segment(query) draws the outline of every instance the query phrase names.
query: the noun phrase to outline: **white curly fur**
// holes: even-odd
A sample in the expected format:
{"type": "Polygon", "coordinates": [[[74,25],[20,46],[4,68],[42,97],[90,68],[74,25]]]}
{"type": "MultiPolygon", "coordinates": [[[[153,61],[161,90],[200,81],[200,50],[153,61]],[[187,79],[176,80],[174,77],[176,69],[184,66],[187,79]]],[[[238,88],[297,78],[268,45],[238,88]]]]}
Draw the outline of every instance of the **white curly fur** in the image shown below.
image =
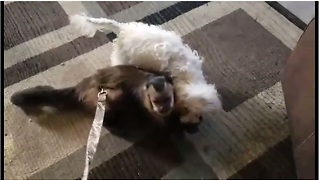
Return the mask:
{"type": "Polygon", "coordinates": [[[93,37],[96,31],[108,32],[112,32],[116,33],[118,37],[113,43],[113,51],[111,55],[111,65],[128,64],[134,65],[145,69],[157,71],[169,71],[174,78],[174,85],[177,96],[177,100],[181,103],[189,110],[189,114],[181,118],[181,121],[187,123],[198,123],[200,114],[207,112],[211,112],[222,109],[222,104],[214,84],[207,83],[202,70],[203,58],[198,55],[197,51],[191,49],[188,45],[184,44],[180,36],[174,32],[163,30],[160,26],[150,25],[138,22],[121,23],[116,21],[104,18],[93,18],[82,14],[70,16],[70,22],[77,30],[83,36],[93,37]]]}

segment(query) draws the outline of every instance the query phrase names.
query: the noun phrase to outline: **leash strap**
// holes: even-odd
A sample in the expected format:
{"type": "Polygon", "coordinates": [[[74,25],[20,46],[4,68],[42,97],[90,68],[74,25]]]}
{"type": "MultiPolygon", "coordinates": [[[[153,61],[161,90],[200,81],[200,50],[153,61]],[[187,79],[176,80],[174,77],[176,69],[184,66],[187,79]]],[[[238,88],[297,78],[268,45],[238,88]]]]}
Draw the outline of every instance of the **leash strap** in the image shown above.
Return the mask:
{"type": "Polygon", "coordinates": [[[98,97],[97,106],[93,123],[91,129],[89,133],[89,137],[88,137],[86,153],[85,166],[83,174],[82,180],[87,180],[89,172],[89,167],[96,151],[100,136],[102,126],[104,118],[105,110],[106,99],[107,95],[107,91],[103,89],[98,93],[98,97]]]}

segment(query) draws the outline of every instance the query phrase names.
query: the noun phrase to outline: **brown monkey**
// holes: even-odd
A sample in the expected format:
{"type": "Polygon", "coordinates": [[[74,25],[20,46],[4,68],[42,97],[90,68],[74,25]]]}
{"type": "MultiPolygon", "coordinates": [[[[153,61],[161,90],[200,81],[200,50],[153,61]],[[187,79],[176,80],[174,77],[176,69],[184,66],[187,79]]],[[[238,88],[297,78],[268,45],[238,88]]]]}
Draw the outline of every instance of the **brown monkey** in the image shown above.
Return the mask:
{"type": "Polygon", "coordinates": [[[175,108],[175,101],[171,78],[166,74],[158,72],[150,72],[128,65],[119,65],[98,70],[95,74],[84,79],[75,86],[62,89],[55,89],[49,86],[38,86],[14,93],[11,98],[11,102],[22,109],[28,115],[38,114],[46,111],[46,107],[50,107],[59,111],[84,110],[93,116],[95,112],[97,101],[97,94],[103,89],[108,91],[104,123],[105,126],[111,126],[117,123],[117,118],[130,109],[135,112],[134,115],[146,114],[157,122],[162,125],[166,125],[167,119],[171,119],[179,115],[179,108],[175,108]]]}

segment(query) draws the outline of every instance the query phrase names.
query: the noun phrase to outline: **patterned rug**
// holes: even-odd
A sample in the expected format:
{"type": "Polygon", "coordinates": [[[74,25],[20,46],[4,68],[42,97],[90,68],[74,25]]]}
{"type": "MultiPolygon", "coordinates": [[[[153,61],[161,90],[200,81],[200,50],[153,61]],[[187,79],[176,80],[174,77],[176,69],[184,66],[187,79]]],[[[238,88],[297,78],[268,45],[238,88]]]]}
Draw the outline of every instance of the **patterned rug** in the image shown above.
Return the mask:
{"type": "Polygon", "coordinates": [[[301,30],[264,2],[5,2],[4,13],[4,99],[4,128],[5,132],[4,145],[5,163],[4,172],[5,179],[77,179],[81,177],[84,165],[86,143],[92,120],[79,115],[58,115],[39,120],[31,119],[9,102],[10,96],[16,91],[33,86],[48,84],[58,87],[66,87],[75,84],[83,78],[92,74],[96,69],[108,66],[111,47],[110,43],[115,37],[114,33],[106,35],[99,33],[92,39],[77,37],[68,24],[68,15],[83,12],[96,17],[109,17],[122,22],[137,21],[160,25],[166,29],[175,31],[183,37],[184,41],[206,58],[204,70],[209,81],[215,83],[223,99],[224,113],[207,115],[200,127],[200,132],[192,135],[188,134],[182,137],[160,133],[148,132],[126,139],[115,136],[103,129],[98,149],[89,178],[99,179],[108,178],[205,179],[278,178],[296,178],[295,169],[291,150],[290,133],[279,76],[284,63],[301,34],[301,30]]]}

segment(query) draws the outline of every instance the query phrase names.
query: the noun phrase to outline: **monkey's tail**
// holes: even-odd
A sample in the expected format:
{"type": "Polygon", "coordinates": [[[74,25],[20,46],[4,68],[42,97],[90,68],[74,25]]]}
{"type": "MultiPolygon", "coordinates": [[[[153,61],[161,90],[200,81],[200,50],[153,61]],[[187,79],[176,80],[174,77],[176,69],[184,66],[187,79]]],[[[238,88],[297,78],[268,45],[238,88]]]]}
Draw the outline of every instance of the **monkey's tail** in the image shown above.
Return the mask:
{"type": "Polygon", "coordinates": [[[94,18],[87,16],[84,14],[78,14],[70,16],[69,21],[70,19],[70,24],[83,36],[92,37],[95,35],[96,31],[101,31],[106,33],[109,32],[114,32],[115,34],[119,34],[121,26],[122,23],[118,22],[117,21],[105,18],[94,18]]]}
{"type": "Polygon", "coordinates": [[[49,86],[37,86],[35,87],[26,89],[22,91],[17,92],[12,95],[10,101],[15,105],[23,109],[49,107],[53,108],[59,111],[64,110],[68,110],[77,108],[81,104],[78,98],[77,93],[75,87],[66,88],[62,89],[54,89],[53,87],[49,86]]]}

